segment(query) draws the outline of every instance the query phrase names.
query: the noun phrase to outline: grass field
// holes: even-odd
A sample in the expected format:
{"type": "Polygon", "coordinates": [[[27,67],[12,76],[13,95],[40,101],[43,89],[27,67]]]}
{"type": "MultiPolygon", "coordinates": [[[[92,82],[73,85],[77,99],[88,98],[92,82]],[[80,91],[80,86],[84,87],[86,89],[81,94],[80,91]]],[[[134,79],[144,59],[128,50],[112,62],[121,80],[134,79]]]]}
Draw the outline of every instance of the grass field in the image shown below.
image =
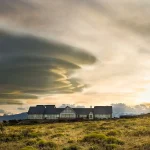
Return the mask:
{"type": "Polygon", "coordinates": [[[119,150],[150,150],[150,117],[143,117],[141,118],[124,119],[112,120],[90,121],[86,122],[59,123],[48,124],[26,125],[22,125],[4,126],[3,133],[0,133],[0,150],[81,150],[110,150],[114,149],[119,150]]]}

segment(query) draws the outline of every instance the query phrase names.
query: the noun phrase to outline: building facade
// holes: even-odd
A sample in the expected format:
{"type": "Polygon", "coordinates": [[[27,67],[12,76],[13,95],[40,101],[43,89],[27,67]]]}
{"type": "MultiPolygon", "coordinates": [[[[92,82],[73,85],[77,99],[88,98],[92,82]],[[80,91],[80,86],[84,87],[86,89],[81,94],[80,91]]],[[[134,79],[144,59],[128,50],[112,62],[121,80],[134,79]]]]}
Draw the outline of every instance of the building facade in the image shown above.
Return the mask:
{"type": "Polygon", "coordinates": [[[73,119],[80,118],[93,120],[91,119],[107,119],[112,118],[112,106],[96,106],[93,108],[72,108],[68,106],[65,108],[56,108],[55,105],[38,105],[35,107],[30,107],[28,113],[28,119],[49,119],[53,120],[58,119],[73,119]]]}

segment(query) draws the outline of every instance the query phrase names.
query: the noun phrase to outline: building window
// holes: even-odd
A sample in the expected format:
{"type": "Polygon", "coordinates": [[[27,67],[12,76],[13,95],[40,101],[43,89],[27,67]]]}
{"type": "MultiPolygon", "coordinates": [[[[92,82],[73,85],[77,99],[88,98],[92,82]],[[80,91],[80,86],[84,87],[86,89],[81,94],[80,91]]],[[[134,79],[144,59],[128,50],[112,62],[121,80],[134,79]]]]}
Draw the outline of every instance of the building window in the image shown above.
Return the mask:
{"type": "Polygon", "coordinates": [[[61,114],[61,118],[75,118],[75,114],[61,114]]]}
{"type": "Polygon", "coordinates": [[[93,118],[93,115],[89,115],[89,118],[93,118]]]}

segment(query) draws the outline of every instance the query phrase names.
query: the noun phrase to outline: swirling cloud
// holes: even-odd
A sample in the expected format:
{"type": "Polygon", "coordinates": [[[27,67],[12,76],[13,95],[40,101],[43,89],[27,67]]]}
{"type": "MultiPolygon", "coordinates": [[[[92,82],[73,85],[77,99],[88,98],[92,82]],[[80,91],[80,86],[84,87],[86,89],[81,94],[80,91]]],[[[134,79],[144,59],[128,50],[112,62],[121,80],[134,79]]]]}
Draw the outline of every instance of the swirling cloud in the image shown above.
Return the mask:
{"type": "Polygon", "coordinates": [[[0,98],[0,105],[22,105],[23,104],[22,101],[13,99],[4,99],[0,98]]]}
{"type": "Polygon", "coordinates": [[[36,99],[44,94],[74,93],[82,90],[86,86],[78,79],[69,78],[70,76],[75,70],[80,69],[83,64],[91,64],[95,62],[96,58],[92,55],[80,49],[52,41],[48,41],[41,38],[36,37],[27,35],[21,35],[13,34],[5,32],[1,32],[0,35],[0,82],[1,88],[0,92],[0,103],[4,103],[1,100],[8,99],[36,99]]]}
{"type": "Polygon", "coordinates": [[[38,0],[0,0],[0,29],[5,29],[8,33],[0,31],[0,71],[1,69],[0,80],[1,84],[0,89],[1,96],[9,95],[6,99],[14,95],[19,102],[19,97],[31,96],[30,104],[44,104],[42,100],[36,98],[45,95],[44,102],[60,105],[64,100],[69,103],[73,101],[79,104],[82,102],[86,105],[90,105],[92,100],[93,105],[110,104],[114,102],[119,102],[132,104],[139,103],[144,101],[149,102],[150,80],[149,76],[150,72],[150,52],[149,48],[150,34],[149,30],[150,24],[150,0],[112,0],[55,0],[44,1],[38,0]],[[90,85],[84,90],[85,84],[90,85]],[[64,96],[58,93],[66,93],[64,96]],[[81,66],[87,64],[90,66],[81,66]],[[47,94],[54,94],[49,96],[47,94]],[[96,63],[91,66],[95,61],[96,63]],[[82,49],[74,48],[77,47],[82,49]],[[80,93],[75,92],[80,91],[80,93]]]}

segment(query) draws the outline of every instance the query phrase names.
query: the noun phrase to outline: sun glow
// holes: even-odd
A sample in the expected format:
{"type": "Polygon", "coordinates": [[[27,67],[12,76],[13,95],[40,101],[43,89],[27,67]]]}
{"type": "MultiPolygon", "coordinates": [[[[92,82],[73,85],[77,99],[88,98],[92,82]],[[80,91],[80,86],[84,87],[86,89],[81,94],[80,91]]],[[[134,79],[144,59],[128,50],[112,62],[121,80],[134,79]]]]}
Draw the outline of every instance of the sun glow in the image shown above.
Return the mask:
{"type": "Polygon", "coordinates": [[[148,89],[140,94],[139,95],[137,99],[137,102],[140,103],[150,103],[150,88],[148,88],[148,89]]]}

